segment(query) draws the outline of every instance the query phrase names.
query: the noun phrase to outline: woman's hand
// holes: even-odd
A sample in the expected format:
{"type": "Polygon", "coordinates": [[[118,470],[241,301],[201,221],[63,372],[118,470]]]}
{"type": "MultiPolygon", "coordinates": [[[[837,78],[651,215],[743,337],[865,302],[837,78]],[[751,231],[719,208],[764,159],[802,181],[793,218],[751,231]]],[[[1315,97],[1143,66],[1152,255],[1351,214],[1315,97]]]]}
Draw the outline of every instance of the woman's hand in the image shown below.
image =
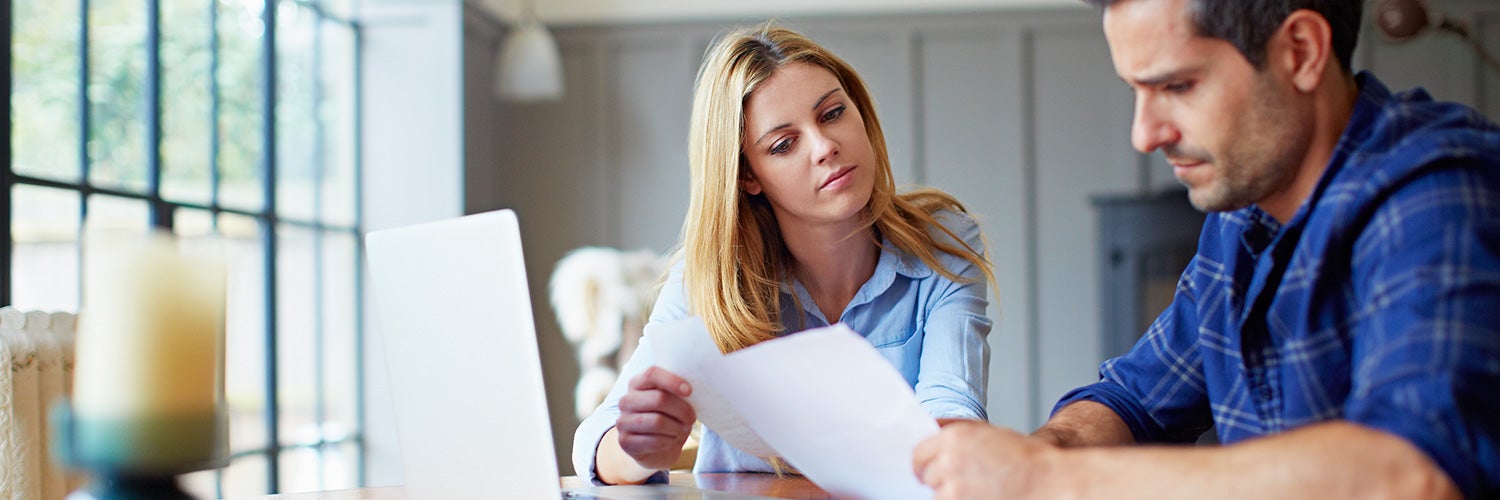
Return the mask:
{"type": "Polygon", "coordinates": [[[621,449],[644,468],[658,470],[667,469],[676,461],[696,419],[696,413],[685,399],[691,392],[691,387],[684,379],[666,370],[653,366],[631,379],[628,392],[619,400],[620,415],[615,428],[621,449]]]}

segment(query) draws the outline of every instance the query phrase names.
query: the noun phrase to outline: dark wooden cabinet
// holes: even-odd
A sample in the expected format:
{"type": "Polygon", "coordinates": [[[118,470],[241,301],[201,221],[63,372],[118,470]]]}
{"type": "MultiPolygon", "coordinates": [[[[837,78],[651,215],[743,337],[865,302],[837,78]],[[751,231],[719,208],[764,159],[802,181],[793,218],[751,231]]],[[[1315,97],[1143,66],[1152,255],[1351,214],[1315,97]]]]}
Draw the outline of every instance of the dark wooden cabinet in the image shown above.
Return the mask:
{"type": "MultiPolygon", "coordinates": [[[[1180,276],[1195,253],[1199,235],[1206,216],[1191,206],[1185,190],[1175,190],[1149,195],[1099,196],[1092,200],[1098,214],[1103,277],[1101,281],[1104,355],[1111,358],[1125,353],[1136,343],[1148,327],[1172,301],[1180,276]]],[[[1211,427],[1198,441],[1201,446],[1218,443],[1211,427]]]]}
{"type": "Polygon", "coordinates": [[[1105,357],[1119,356],[1131,348],[1147,328],[1172,300],[1179,277],[1195,253],[1198,236],[1206,215],[1190,206],[1186,191],[1174,190],[1155,194],[1094,197],[1093,203],[1098,215],[1103,276],[1101,282],[1102,328],[1105,357]]]}

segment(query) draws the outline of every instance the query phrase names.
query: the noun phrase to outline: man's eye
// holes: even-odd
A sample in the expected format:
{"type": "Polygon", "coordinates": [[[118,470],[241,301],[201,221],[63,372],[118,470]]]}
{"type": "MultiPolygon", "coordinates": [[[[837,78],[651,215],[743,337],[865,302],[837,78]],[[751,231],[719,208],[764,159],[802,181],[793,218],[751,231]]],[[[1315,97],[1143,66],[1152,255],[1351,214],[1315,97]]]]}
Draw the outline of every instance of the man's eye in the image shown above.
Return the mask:
{"type": "Polygon", "coordinates": [[[1179,94],[1184,93],[1191,89],[1193,85],[1191,82],[1171,82],[1173,83],[1168,83],[1163,86],[1163,90],[1169,93],[1179,94]]]}

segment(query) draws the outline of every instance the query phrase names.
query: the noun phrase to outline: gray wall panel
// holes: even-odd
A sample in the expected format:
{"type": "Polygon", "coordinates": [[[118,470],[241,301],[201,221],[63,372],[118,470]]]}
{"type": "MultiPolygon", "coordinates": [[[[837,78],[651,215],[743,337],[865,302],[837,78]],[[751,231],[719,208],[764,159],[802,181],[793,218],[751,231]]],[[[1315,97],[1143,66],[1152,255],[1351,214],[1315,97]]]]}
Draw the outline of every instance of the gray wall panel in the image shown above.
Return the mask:
{"type": "MultiPolygon", "coordinates": [[[[547,298],[547,284],[554,264],[568,251],[581,246],[611,244],[606,239],[610,222],[599,214],[610,213],[607,202],[616,189],[603,174],[601,128],[598,118],[600,82],[596,79],[568,78],[565,91],[567,99],[552,103],[491,105],[495,100],[482,91],[468,109],[469,116],[491,110],[499,115],[501,126],[490,135],[480,136],[471,147],[467,161],[472,170],[488,168],[498,172],[484,180],[485,186],[469,186],[469,192],[487,191],[493,195],[484,199],[469,198],[467,205],[470,213],[505,208],[515,209],[520,221],[539,343],[543,358],[544,377],[549,381],[547,392],[560,470],[571,471],[569,452],[576,421],[572,407],[572,384],[579,370],[570,344],[563,338],[547,298]],[[500,157],[478,157],[472,153],[486,141],[499,144],[500,157]]],[[[563,43],[560,50],[566,74],[596,74],[598,51],[586,45],[563,43]]]]}
{"type": "Polygon", "coordinates": [[[467,19],[465,27],[479,34],[464,37],[464,67],[468,69],[464,75],[464,161],[466,165],[464,183],[464,213],[474,213],[486,210],[480,203],[493,204],[506,198],[500,188],[506,180],[501,166],[505,163],[507,150],[496,135],[505,125],[498,100],[494,96],[492,85],[497,50],[501,34],[478,21],[467,19]]]}
{"type": "Polygon", "coordinates": [[[1030,321],[1031,297],[1027,290],[1026,263],[1032,259],[1027,246],[1028,190],[1024,149],[1020,41],[1017,32],[992,29],[928,35],[921,40],[917,54],[921,62],[922,112],[920,150],[924,151],[928,184],[954,194],[982,224],[999,287],[990,291],[990,317],[996,321],[989,338],[992,351],[989,378],[988,411],[991,422],[1018,428],[1030,427],[1035,409],[1028,390],[1032,382],[1030,321]]]}
{"type": "Polygon", "coordinates": [[[1103,36],[1095,25],[1074,29],[1054,29],[1036,34],[1034,51],[1035,111],[1037,174],[1037,211],[1038,285],[1034,299],[1039,301],[1040,416],[1068,390],[1097,380],[1097,367],[1101,358],[1098,241],[1096,218],[1089,197],[1099,193],[1128,192],[1139,188],[1138,162],[1123,131],[1128,129],[1132,114],[1130,92],[1116,79],[1103,36]]]}
{"type": "Polygon", "coordinates": [[[1426,35],[1401,44],[1393,44],[1377,36],[1368,36],[1362,42],[1370,44],[1373,56],[1370,68],[1392,91],[1404,90],[1422,85],[1437,100],[1470,100],[1474,91],[1474,69],[1470,49],[1456,37],[1443,33],[1426,33],[1426,35]]]}
{"type": "MultiPolygon", "coordinates": [[[[1500,70],[1484,65],[1480,70],[1480,80],[1483,84],[1483,93],[1481,97],[1484,112],[1493,120],[1500,118],[1500,70]]],[[[1477,17],[1477,25],[1480,37],[1484,45],[1492,56],[1500,59],[1500,7],[1495,10],[1488,11],[1477,17]]]]}
{"type": "Polygon", "coordinates": [[[686,140],[690,115],[692,79],[696,69],[686,40],[662,38],[654,40],[632,40],[609,49],[606,65],[615,82],[606,86],[607,111],[605,117],[609,140],[607,164],[612,170],[609,174],[619,186],[618,204],[606,219],[621,227],[615,244],[626,249],[647,248],[663,253],[676,242],[687,210],[689,194],[686,140]]]}
{"type": "MultiPolygon", "coordinates": [[[[1497,110],[1488,96],[1500,91],[1500,72],[1482,65],[1470,46],[1454,33],[1434,28],[1426,29],[1412,39],[1402,42],[1393,42],[1380,35],[1371,21],[1363,32],[1355,67],[1372,70],[1395,92],[1419,86],[1426,88],[1435,99],[1461,102],[1479,106],[1493,118],[1497,110]]],[[[1500,6],[1493,0],[1431,0],[1429,11],[1434,20],[1439,17],[1447,18],[1467,27],[1492,54],[1500,55],[1500,6]]]]}

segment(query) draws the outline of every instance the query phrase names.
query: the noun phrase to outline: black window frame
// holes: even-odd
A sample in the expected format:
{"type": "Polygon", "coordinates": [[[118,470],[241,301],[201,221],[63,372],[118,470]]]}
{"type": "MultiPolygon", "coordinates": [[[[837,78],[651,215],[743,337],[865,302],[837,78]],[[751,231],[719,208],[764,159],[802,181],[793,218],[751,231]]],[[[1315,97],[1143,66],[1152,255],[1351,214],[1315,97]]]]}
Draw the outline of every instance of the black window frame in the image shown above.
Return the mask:
{"type": "MultiPolygon", "coordinates": [[[[12,0],[0,0],[0,38],[5,44],[0,67],[0,94],[5,95],[6,120],[0,121],[0,197],[0,231],[6,238],[0,261],[0,305],[11,304],[14,249],[12,191],[18,184],[74,191],[79,194],[80,220],[88,218],[88,198],[95,193],[147,202],[151,227],[171,232],[174,211],[182,207],[212,213],[216,230],[219,214],[234,214],[255,219],[260,227],[260,244],[264,257],[266,446],[232,452],[225,463],[257,455],[266,457],[267,494],[280,494],[280,460],[283,451],[331,447],[352,443],[356,451],[353,460],[357,487],[367,484],[365,429],[364,330],[362,201],[359,186],[362,182],[362,27],[358,21],[330,13],[313,0],[263,0],[260,81],[262,207],[256,211],[220,206],[219,157],[219,67],[218,0],[209,0],[210,45],[211,145],[210,163],[211,197],[207,204],[167,200],[161,196],[162,105],[161,100],[161,0],[142,0],[146,5],[144,100],[147,182],[144,192],[95,186],[90,183],[87,145],[90,132],[90,102],[86,93],[89,80],[89,0],[79,0],[79,131],[78,144],[80,175],[76,183],[17,174],[13,170],[12,119],[14,6],[12,0]],[[281,444],[278,365],[277,286],[278,227],[291,226],[312,231],[315,268],[323,268],[322,235],[326,232],[350,233],[356,242],[353,256],[354,351],[355,429],[344,437],[329,440],[320,432],[317,442],[281,444]],[[277,216],[277,10],[282,2],[293,3],[316,14],[313,72],[320,72],[324,21],[346,26],[352,33],[353,107],[352,111],[353,219],[349,226],[322,223],[320,189],[316,189],[312,221],[277,216]]],[[[320,292],[316,301],[316,420],[321,423],[326,419],[323,373],[324,333],[320,292]]],[[[313,145],[319,161],[314,162],[314,180],[321,188],[326,124],[312,116],[317,126],[313,145]]],[[[321,85],[314,84],[312,114],[323,99],[321,85]]],[[[223,496],[223,468],[215,472],[216,494],[223,496]]],[[[314,286],[322,291],[324,276],[315,272],[314,286]]]]}

